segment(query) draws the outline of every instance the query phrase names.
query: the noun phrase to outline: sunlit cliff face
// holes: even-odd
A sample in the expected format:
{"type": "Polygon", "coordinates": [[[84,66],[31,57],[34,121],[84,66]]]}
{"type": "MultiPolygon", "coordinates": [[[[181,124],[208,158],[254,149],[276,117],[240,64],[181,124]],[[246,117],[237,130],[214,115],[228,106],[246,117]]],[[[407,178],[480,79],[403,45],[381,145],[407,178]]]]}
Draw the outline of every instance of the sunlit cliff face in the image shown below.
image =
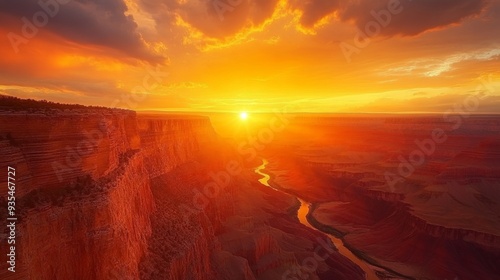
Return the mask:
{"type": "Polygon", "coordinates": [[[368,1],[307,1],[285,0],[258,1],[252,0],[224,2],[220,1],[139,0],[83,1],[52,0],[44,2],[1,0],[0,8],[0,94],[62,102],[117,107],[139,110],[205,111],[254,112],[270,112],[292,104],[297,112],[447,112],[474,92],[486,91],[490,97],[477,108],[477,112],[499,112],[499,72],[500,40],[497,34],[500,21],[500,0],[484,0],[404,1],[400,0],[368,1]]]}

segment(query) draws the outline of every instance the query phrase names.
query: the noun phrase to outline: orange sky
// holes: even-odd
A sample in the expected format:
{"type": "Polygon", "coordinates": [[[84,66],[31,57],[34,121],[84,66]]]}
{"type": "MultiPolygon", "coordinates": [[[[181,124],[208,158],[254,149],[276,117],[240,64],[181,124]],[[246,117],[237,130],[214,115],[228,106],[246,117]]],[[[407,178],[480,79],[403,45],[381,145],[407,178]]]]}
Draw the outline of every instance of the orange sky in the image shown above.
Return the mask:
{"type": "Polygon", "coordinates": [[[119,107],[137,110],[210,111],[271,111],[291,104],[296,111],[319,112],[446,112],[478,91],[486,91],[488,98],[483,100],[476,112],[500,112],[500,0],[442,0],[438,1],[380,0],[333,1],[319,0],[206,0],[202,1],[182,0],[43,0],[47,7],[41,7],[36,0],[22,1],[0,0],[0,94],[70,103],[119,107]],[[355,40],[364,31],[369,34],[368,41],[355,40]],[[37,28],[36,32],[26,26],[27,20],[37,28]]]}

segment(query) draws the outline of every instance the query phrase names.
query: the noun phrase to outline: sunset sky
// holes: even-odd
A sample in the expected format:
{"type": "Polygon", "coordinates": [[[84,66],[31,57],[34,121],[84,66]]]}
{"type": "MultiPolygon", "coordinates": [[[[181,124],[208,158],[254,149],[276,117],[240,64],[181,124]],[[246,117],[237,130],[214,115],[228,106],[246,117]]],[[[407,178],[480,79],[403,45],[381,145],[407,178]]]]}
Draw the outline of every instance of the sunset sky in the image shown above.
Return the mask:
{"type": "Polygon", "coordinates": [[[303,0],[41,0],[48,5],[41,7],[36,0],[0,0],[0,94],[62,102],[125,108],[137,110],[210,111],[268,111],[292,104],[297,111],[318,112],[446,112],[479,90],[487,91],[488,98],[482,100],[477,112],[500,112],[500,0],[303,0]],[[363,33],[371,34],[362,41],[363,33]]]}

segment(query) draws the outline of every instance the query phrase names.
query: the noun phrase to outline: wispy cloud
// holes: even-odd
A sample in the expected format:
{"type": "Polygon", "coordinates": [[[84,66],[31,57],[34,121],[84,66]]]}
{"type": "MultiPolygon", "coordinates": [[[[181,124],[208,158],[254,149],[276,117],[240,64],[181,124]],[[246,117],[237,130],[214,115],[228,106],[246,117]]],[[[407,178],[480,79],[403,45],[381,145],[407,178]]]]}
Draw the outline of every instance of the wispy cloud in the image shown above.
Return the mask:
{"type": "Polygon", "coordinates": [[[456,53],[442,57],[438,57],[413,60],[402,65],[389,68],[381,71],[381,74],[385,76],[398,76],[415,75],[427,77],[437,77],[444,73],[449,72],[458,68],[460,63],[471,61],[487,61],[499,58],[500,54],[500,47],[495,47],[468,52],[456,53]]]}

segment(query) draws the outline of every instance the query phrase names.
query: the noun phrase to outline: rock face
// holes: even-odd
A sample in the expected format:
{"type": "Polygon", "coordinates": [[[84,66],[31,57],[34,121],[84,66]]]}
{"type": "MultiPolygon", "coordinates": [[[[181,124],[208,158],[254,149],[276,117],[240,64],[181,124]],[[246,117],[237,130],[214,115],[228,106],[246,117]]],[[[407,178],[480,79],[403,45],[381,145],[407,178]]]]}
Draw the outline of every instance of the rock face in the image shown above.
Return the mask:
{"type": "MultiPolygon", "coordinates": [[[[134,279],[139,278],[138,265],[147,248],[147,243],[152,231],[150,217],[155,208],[150,179],[168,171],[183,163],[199,149],[200,142],[213,138],[208,119],[201,118],[193,119],[170,118],[161,121],[151,117],[137,118],[134,112],[112,111],[90,113],[69,111],[50,115],[22,114],[12,114],[1,116],[1,151],[7,157],[2,157],[1,166],[15,166],[17,172],[16,197],[20,218],[17,241],[19,253],[16,274],[4,275],[15,280],[18,274],[35,279],[122,279],[127,277],[134,279]]],[[[1,188],[1,196],[6,197],[6,188],[1,188]]]]}
{"type": "MultiPolygon", "coordinates": [[[[300,270],[304,259],[312,256],[321,236],[302,226],[294,216],[298,207],[296,199],[260,186],[234,150],[218,138],[211,126],[209,119],[203,117],[138,115],[134,112],[119,110],[79,110],[52,111],[48,114],[17,112],[0,114],[0,165],[3,171],[8,166],[16,167],[16,202],[17,208],[16,273],[7,272],[5,253],[0,256],[0,279],[286,279],[291,270],[300,270]]],[[[363,279],[362,271],[333,248],[327,258],[305,273],[313,279],[363,279]]],[[[7,252],[6,240],[7,232],[4,228],[1,233],[0,252],[7,252]]],[[[0,199],[3,205],[8,191],[0,188],[0,199]]],[[[0,219],[6,221],[6,212],[2,211],[0,219]]],[[[1,176],[0,185],[5,186],[5,176],[1,176]]]]}

